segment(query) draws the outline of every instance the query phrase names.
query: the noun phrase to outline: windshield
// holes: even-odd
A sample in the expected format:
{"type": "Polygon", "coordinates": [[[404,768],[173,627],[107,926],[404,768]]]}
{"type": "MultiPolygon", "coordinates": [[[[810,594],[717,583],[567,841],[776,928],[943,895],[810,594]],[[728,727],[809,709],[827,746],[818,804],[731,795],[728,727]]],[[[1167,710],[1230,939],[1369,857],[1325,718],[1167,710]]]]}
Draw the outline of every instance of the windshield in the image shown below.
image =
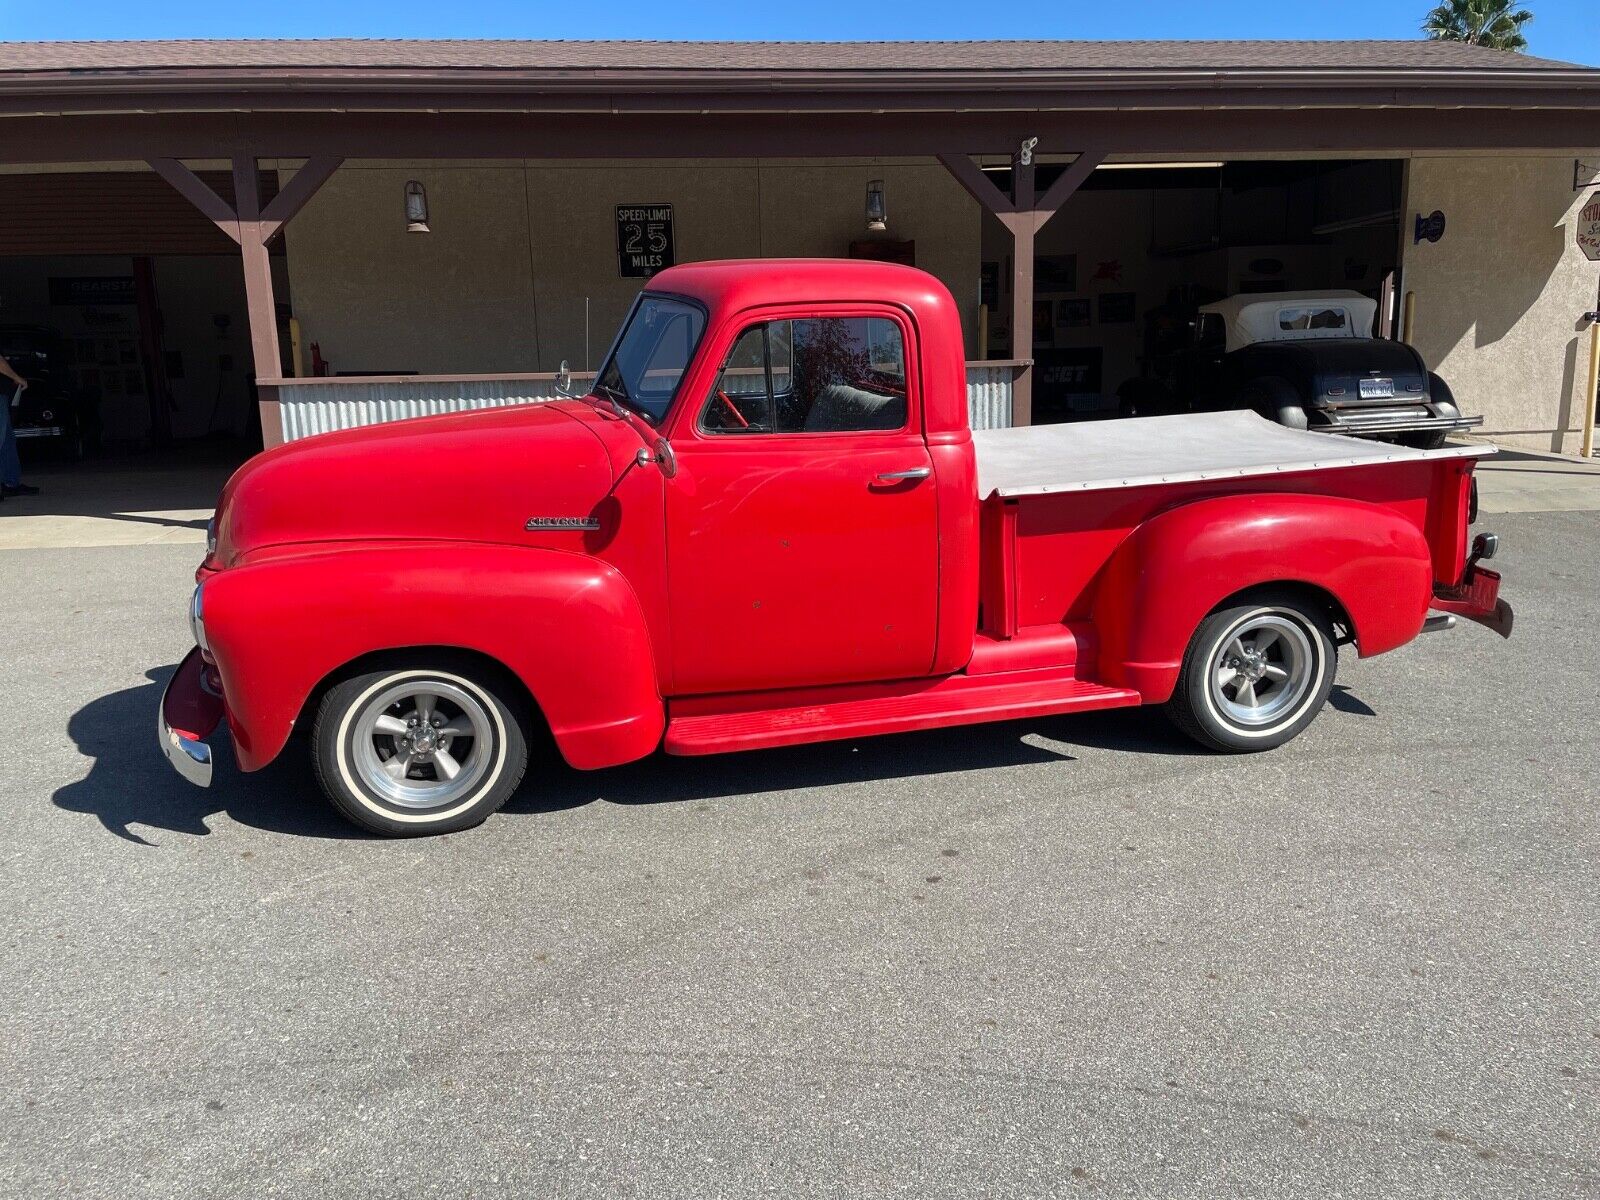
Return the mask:
{"type": "Polygon", "coordinates": [[[689,302],[665,296],[644,295],[638,302],[595,384],[596,393],[626,405],[657,424],[669,409],[682,375],[690,361],[705,325],[705,312],[689,302]]]}

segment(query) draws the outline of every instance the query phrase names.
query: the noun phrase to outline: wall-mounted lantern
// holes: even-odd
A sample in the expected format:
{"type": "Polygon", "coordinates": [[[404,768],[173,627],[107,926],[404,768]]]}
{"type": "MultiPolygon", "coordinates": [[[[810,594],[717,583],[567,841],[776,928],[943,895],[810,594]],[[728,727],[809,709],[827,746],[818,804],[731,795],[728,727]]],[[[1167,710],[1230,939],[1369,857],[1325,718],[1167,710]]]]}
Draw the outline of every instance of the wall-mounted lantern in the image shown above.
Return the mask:
{"type": "Polygon", "coordinates": [[[887,216],[884,183],[880,178],[868,182],[865,205],[866,225],[867,230],[873,232],[884,232],[887,227],[887,216]]]}
{"type": "Polygon", "coordinates": [[[404,194],[405,200],[405,215],[407,223],[407,233],[425,233],[430,232],[428,208],[425,190],[421,182],[414,180],[406,182],[404,194]]]}

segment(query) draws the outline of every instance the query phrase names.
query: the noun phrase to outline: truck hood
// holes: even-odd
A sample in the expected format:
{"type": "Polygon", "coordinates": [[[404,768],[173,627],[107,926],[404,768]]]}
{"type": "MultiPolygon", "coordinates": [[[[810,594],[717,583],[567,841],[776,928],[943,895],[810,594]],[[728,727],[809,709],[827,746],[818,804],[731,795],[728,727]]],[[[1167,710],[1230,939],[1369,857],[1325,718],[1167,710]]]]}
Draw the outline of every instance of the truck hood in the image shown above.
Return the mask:
{"type": "Polygon", "coordinates": [[[400,421],[307,438],[264,452],[243,465],[225,486],[217,512],[215,566],[229,566],[241,556],[272,546],[389,539],[538,544],[525,527],[530,518],[582,518],[590,515],[612,486],[614,475],[605,446],[586,417],[591,408],[581,402],[559,401],[400,421]]]}

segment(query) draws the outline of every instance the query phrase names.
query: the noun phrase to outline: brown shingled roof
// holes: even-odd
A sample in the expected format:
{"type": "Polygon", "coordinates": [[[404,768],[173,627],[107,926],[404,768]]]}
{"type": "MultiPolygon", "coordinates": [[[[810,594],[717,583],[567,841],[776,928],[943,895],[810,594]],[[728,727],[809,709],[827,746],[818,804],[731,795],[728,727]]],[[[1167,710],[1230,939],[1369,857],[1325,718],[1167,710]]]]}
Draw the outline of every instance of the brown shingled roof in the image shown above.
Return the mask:
{"type": "Polygon", "coordinates": [[[0,43],[0,73],[285,70],[342,71],[425,70],[719,72],[1003,71],[1010,72],[1266,72],[1389,71],[1412,73],[1579,71],[1574,65],[1445,41],[1027,41],[789,42],[583,41],[301,39],[297,40],[204,40],[0,43]]]}

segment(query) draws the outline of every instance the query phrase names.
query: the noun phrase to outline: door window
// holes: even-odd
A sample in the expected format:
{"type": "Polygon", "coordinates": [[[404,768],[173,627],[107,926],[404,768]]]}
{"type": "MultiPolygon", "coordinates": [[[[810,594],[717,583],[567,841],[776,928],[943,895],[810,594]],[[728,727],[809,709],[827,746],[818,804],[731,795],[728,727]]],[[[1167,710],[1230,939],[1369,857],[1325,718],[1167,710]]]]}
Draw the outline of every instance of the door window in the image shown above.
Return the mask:
{"type": "Polygon", "coordinates": [[[701,430],[716,435],[829,433],[901,430],[907,425],[908,413],[904,338],[899,323],[884,317],[822,317],[768,321],[746,328],[736,340],[704,402],[700,420],[701,430]]]}

